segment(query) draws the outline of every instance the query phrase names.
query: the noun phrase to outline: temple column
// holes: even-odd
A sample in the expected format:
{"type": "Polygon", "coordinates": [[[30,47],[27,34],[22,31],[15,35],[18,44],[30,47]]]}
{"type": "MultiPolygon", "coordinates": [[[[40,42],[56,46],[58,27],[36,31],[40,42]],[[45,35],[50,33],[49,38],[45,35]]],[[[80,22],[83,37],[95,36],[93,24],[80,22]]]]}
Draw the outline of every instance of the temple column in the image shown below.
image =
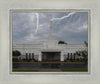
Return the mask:
{"type": "Polygon", "coordinates": [[[61,54],[60,61],[64,61],[63,51],[62,53],[61,51],[61,54]]]}
{"type": "Polygon", "coordinates": [[[38,61],[42,61],[41,51],[40,53],[39,51],[39,54],[38,61]]]}

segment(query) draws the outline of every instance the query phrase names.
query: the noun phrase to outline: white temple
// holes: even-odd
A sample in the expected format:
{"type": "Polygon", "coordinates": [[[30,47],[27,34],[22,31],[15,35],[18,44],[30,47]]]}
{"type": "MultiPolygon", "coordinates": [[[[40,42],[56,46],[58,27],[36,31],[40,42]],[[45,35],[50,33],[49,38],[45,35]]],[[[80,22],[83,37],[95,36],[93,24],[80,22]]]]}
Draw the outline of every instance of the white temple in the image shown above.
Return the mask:
{"type": "MultiPolygon", "coordinates": [[[[58,44],[58,41],[53,39],[52,36],[52,21],[50,21],[50,31],[48,40],[41,44],[13,44],[13,50],[17,50],[21,52],[21,56],[18,56],[22,59],[26,59],[27,56],[29,60],[30,59],[34,58],[38,60],[39,61],[64,61],[64,59],[65,59],[69,56],[70,59],[70,56],[74,56],[72,55],[77,51],[87,50],[87,46],[86,48],[85,44],[58,44]]],[[[77,56],[76,57],[77,59],[77,56]]]]}

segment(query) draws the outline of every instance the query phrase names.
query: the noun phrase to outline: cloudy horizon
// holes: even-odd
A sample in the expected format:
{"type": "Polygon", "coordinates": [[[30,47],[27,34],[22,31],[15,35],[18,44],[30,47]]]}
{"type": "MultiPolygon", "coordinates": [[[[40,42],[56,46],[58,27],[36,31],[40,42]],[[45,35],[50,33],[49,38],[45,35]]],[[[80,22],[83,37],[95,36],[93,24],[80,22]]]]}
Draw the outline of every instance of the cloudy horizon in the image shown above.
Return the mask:
{"type": "Polygon", "coordinates": [[[13,17],[12,21],[13,35],[13,44],[38,44],[43,42],[47,40],[48,38],[50,26],[50,22],[52,19],[52,26],[53,38],[58,41],[61,40],[67,42],[69,44],[82,44],[85,42],[83,41],[88,41],[88,12],[66,12],[44,13],[24,13],[20,12],[22,13],[15,12],[12,17],[13,17]]]}

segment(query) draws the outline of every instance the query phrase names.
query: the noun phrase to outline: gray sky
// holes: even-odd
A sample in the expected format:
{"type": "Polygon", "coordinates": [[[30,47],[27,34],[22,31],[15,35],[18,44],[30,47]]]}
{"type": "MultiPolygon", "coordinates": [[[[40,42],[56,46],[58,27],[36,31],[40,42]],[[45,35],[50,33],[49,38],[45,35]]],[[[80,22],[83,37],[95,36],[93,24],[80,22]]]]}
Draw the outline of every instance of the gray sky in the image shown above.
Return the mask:
{"type": "Polygon", "coordinates": [[[64,12],[60,13],[62,12],[52,13],[15,13],[17,12],[13,13],[13,43],[16,44],[38,44],[43,42],[47,40],[48,38],[50,26],[50,20],[53,20],[52,25],[53,33],[53,37],[54,39],[59,41],[60,40],[66,41],[67,43],[72,44],[82,44],[85,42],[83,41],[88,41],[88,30],[87,26],[88,20],[88,13],[86,12],[64,12]]]}

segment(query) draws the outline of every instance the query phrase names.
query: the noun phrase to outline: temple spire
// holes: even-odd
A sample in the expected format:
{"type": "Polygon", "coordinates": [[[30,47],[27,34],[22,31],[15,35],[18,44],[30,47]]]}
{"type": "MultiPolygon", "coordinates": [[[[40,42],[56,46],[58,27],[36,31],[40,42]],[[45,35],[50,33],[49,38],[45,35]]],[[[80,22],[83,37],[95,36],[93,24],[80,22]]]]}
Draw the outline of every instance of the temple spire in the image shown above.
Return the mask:
{"type": "Polygon", "coordinates": [[[50,21],[50,31],[49,36],[49,40],[52,40],[52,21],[50,21]]]}

